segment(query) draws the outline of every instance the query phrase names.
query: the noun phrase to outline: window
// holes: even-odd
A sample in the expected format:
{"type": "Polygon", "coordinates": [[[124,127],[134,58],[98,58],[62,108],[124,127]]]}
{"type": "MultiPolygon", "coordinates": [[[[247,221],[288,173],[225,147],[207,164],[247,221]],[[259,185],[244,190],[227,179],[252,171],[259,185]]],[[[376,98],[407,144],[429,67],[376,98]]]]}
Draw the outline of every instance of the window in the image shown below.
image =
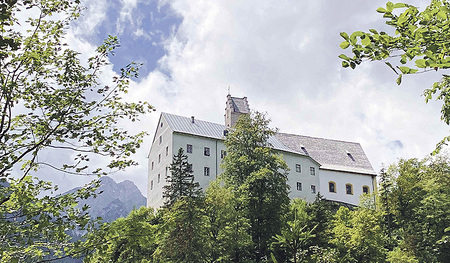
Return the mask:
{"type": "Polygon", "coordinates": [[[346,184],[346,194],[351,195],[353,195],[353,188],[352,184],[346,184]]]}
{"type": "Polygon", "coordinates": [[[351,153],[349,152],[347,152],[348,157],[353,161],[355,161],[355,160],[351,153]]]}
{"type": "Polygon", "coordinates": [[[210,176],[210,168],[208,167],[204,167],[204,176],[210,176]]]}
{"type": "Polygon", "coordinates": [[[162,134],[159,138],[159,144],[163,143],[162,142],[162,134]]]}
{"type": "Polygon", "coordinates": [[[187,151],[186,149],[187,153],[192,153],[193,149],[192,145],[188,144],[187,145],[187,151]]]}
{"type": "Polygon", "coordinates": [[[161,159],[161,154],[159,154],[158,159],[158,163],[160,163],[161,159]]]}
{"type": "Polygon", "coordinates": [[[210,156],[210,148],[208,147],[204,147],[204,155],[206,156],[210,156]]]}
{"type": "Polygon", "coordinates": [[[160,125],[160,127],[163,127],[163,122],[161,122],[160,125]]]}
{"type": "Polygon", "coordinates": [[[296,185],[297,191],[302,191],[302,183],[301,182],[297,182],[296,185]]]}
{"type": "Polygon", "coordinates": [[[165,167],[165,175],[167,178],[168,174],[169,167],[165,167]]]}
{"type": "Polygon", "coordinates": [[[315,168],[314,167],[310,167],[310,173],[311,175],[315,175],[315,168]]]}
{"type": "Polygon", "coordinates": [[[335,182],[330,182],[328,183],[329,185],[329,192],[334,193],[336,193],[336,186],[335,182]]]}
{"type": "Polygon", "coordinates": [[[151,167],[152,171],[154,168],[154,162],[152,160],[151,167]]]}
{"type": "Polygon", "coordinates": [[[188,164],[188,169],[191,174],[193,171],[193,164],[188,164]]]}
{"type": "Polygon", "coordinates": [[[160,181],[160,174],[158,174],[157,179],[158,184],[160,181]]]}
{"type": "Polygon", "coordinates": [[[365,194],[369,194],[369,187],[367,186],[363,186],[362,190],[363,188],[363,193],[365,194]]]}
{"type": "Polygon", "coordinates": [[[150,183],[150,190],[153,190],[153,179],[150,183]]]}
{"type": "Polygon", "coordinates": [[[168,156],[169,150],[168,145],[166,148],[166,156],[168,156]]]}
{"type": "Polygon", "coordinates": [[[301,150],[307,155],[309,155],[309,154],[305,147],[303,146],[301,146],[301,150]]]}
{"type": "Polygon", "coordinates": [[[311,185],[311,193],[314,194],[316,193],[316,186],[315,185],[311,185]]]}
{"type": "Polygon", "coordinates": [[[300,164],[296,164],[296,171],[297,173],[301,173],[301,165],[300,164]]]}
{"type": "Polygon", "coordinates": [[[225,150],[221,150],[221,157],[222,159],[226,157],[225,156],[227,155],[227,153],[225,150]]]}

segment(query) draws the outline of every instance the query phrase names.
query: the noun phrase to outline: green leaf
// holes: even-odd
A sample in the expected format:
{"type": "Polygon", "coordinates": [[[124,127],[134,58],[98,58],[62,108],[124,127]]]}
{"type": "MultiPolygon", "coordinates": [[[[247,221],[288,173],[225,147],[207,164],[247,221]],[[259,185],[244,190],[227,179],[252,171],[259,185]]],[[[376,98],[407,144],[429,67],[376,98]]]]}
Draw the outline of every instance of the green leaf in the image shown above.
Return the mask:
{"type": "Polygon", "coordinates": [[[346,61],[342,61],[342,67],[346,68],[349,67],[349,63],[346,61]]]}
{"type": "Polygon", "coordinates": [[[396,81],[397,85],[400,85],[402,80],[402,74],[400,74],[397,79],[396,81]]]}
{"type": "Polygon", "coordinates": [[[381,7],[379,7],[376,11],[380,13],[386,13],[386,9],[385,9],[381,7]]]}
{"type": "Polygon", "coordinates": [[[365,35],[363,39],[362,37],[361,40],[362,45],[367,46],[371,44],[371,41],[368,35],[365,35]]]}
{"type": "Polygon", "coordinates": [[[387,2],[386,4],[386,8],[387,12],[392,12],[394,8],[394,4],[391,2],[387,2]]]}
{"type": "Polygon", "coordinates": [[[340,58],[344,60],[348,61],[351,59],[344,54],[342,54],[338,56],[340,58]]]}
{"type": "Polygon", "coordinates": [[[349,42],[345,41],[343,41],[340,45],[341,48],[344,49],[348,48],[350,44],[349,42]]]}
{"type": "Polygon", "coordinates": [[[390,62],[385,62],[385,64],[389,67],[398,75],[398,73],[395,68],[394,68],[390,62]]]}
{"type": "Polygon", "coordinates": [[[427,63],[425,62],[428,62],[424,59],[417,59],[415,62],[416,66],[419,68],[425,68],[427,67],[427,63]]]}
{"type": "Polygon", "coordinates": [[[395,3],[393,7],[394,9],[397,8],[401,8],[406,7],[406,4],[402,3],[397,3],[396,4],[395,3]]]}
{"type": "Polygon", "coordinates": [[[349,41],[349,37],[347,33],[345,32],[341,32],[340,35],[342,37],[347,41],[349,41]]]}
{"type": "Polygon", "coordinates": [[[440,10],[437,14],[437,17],[442,18],[440,19],[446,20],[447,18],[447,14],[445,12],[441,11],[440,10]]]}

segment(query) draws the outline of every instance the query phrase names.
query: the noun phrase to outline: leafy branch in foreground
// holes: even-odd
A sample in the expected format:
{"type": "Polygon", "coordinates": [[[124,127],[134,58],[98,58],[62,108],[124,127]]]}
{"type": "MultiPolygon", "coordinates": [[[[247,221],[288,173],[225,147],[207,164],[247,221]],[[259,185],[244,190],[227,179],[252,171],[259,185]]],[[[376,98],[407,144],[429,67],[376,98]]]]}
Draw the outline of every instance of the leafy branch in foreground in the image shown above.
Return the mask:
{"type": "Polygon", "coordinates": [[[101,175],[136,164],[130,157],[140,145],[145,132],[131,134],[120,126],[127,122],[136,122],[140,115],[153,111],[153,107],[146,102],[130,103],[123,99],[129,88],[130,78],[138,76],[138,65],[132,63],[127,66],[106,85],[100,74],[108,62],[108,57],[119,44],[117,37],[109,36],[88,61],[80,61],[80,53],[70,49],[65,38],[68,27],[79,17],[82,9],[79,0],[4,0],[0,4],[0,177],[3,182],[0,192],[0,228],[2,243],[0,254],[2,262],[38,261],[68,253],[72,245],[69,245],[66,230],[85,226],[88,219],[85,212],[74,209],[77,198],[88,198],[97,182],[71,195],[52,197],[44,196],[46,191],[53,189],[49,184],[31,177],[38,176],[40,168],[49,167],[57,173],[80,175],[101,175]],[[27,14],[34,16],[25,20],[27,14]]]}
{"type": "MultiPolygon", "coordinates": [[[[354,68],[364,61],[382,61],[398,75],[397,84],[401,84],[402,76],[406,74],[415,74],[448,69],[450,65],[450,3],[446,0],[433,0],[421,13],[417,7],[409,4],[387,2],[386,7],[381,7],[376,10],[386,18],[386,24],[390,26],[395,30],[395,34],[391,35],[385,32],[370,28],[368,32],[358,31],[348,34],[344,32],[340,34],[344,40],[339,46],[343,49],[351,48],[352,57],[341,53],[342,66],[354,68]]],[[[423,92],[427,103],[433,96],[444,103],[441,110],[441,118],[448,126],[450,122],[450,76],[442,73],[442,78],[423,92]]],[[[450,140],[450,136],[443,139],[437,146],[436,153],[450,140]]]]}

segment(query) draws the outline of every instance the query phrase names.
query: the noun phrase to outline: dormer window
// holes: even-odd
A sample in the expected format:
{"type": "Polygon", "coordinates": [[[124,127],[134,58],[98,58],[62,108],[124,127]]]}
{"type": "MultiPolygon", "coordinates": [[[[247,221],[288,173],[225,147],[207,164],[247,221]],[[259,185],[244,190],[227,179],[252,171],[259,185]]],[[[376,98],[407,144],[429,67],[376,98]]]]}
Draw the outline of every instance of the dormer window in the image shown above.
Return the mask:
{"type": "Polygon", "coordinates": [[[301,146],[301,150],[307,155],[309,155],[309,154],[305,147],[303,146],[301,146]]]}
{"type": "Polygon", "coordinates": [[[348,157],[353,161],[355,161],[355,160],[351,153],[349,152],[347,152],[348,157]]]}

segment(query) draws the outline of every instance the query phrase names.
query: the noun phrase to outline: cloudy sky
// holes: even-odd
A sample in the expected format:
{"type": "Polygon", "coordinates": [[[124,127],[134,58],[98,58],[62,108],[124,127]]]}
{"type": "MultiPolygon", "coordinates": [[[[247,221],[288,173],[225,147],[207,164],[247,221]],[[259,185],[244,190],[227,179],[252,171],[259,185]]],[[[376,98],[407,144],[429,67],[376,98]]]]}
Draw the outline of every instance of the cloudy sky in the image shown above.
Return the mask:
{"type": "MultiPolygon", "coordinates": [[[[338,33],[372,28],[388,30],[381,15],[374,11],[386,1],[330,0],[300,1],[296,0],[248,0],[244,1],[220,0],[185,0],[163,1],[123,0],[85,1],[86,9],[81,18],[70,30],[67,40],[72,47],[88,57],[108,34],[117,35],[121,41],[121,47],[111,59],[112,66],[104,70],[104,78],[109,78],[132,60],[143,64],[140,75],[131,85],[132,91],[127,100],[147,100],[158,110],[145,118],[131,130],[146,130],[151,134],[135,157],[141,165],[113,175],[115,181],[132,180],[137,184],[142,193],[146,194],[147,155],[160,112],[168,112],[222,124],[228,86],[233,97],[247,96],[251,109],[268,113],[273,125],[283,132],[348,141],[355,141],[361,144],[376,171],[400,158],[424,157],[432,151],[439,140],[449,133],[449,128],[440,121],[440,102],[425,103],[422,92],[440,76],[423,74],[404,78],[401,87],[395,84],[396,75],[383,63],[366,63],[354,70],[342,68],[338,55],[344,52],[338,47],[342,40],[338,33]]],[[[87,179],[61,176],[54,181],[64,189],[76,186],[87,179]]],[[[412,4],[424,6],[428,1],[413,1],[412,4]]]]}

